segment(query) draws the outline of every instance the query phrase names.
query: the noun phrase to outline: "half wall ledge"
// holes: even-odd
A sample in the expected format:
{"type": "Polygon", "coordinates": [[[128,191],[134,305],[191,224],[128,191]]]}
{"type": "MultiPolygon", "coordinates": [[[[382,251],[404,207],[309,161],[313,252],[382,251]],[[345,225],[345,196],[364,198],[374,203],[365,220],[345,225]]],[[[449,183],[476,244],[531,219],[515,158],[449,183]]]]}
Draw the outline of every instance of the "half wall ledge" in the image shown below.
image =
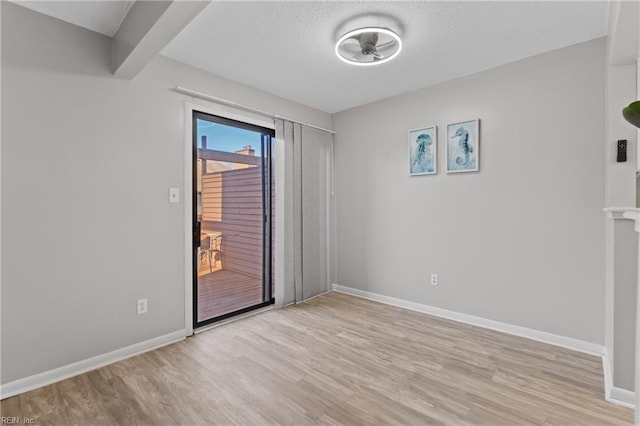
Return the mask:
{"type": "MultiPolygon", "coordinates": [[[[640,426],[640,237],[639,239],[638,280],[636,283],[637,288],[636,309],[636,325],[635,348],[635,400],[635,418],[634,425],[640,426]]],[[[634,220],[634,230],[640,234],[640,208],[630,207],[609,207],[604,209],[608,217],[614,220],[634,220]]]]}

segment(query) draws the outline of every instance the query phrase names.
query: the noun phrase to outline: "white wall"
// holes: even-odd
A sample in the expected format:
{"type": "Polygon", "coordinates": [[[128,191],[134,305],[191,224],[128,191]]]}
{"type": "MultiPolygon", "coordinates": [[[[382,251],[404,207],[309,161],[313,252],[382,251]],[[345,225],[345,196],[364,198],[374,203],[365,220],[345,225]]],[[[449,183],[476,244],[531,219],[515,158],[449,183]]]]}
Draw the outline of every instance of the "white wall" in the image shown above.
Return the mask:
{"type": "Polygon", "coordinates": [[[604,344],[604,162],[603,153],[605,105],[604,43],[601,39],[547,53],[459,79],[335,114],[337,201],[337,284],[595,343],[604,344]],[[481,172],[448,175],[443,171],[446,123],[479,117],[481,121],[481,172]],[[440,170],[438,176],[408,176],[407,130],[434,124],[438,125],[440,170]],[[431,272],[440,273],[440,287],[431,287],[427,281],[431,272]]]}
{"type": "MultiPolygon", "coordinates": [[[[606,104],[607,108],[606,121],[607,133],[605,157],[606,206],[611,207],[634,207],[638,204],[636,172],[637,130],[624,120],[621,113],[622,108],[638,98],[637,69],[639,38],[639,20],[640,8],[637,2],[611,2],[609,13],[609,35],[606,48],[607,68],[606,104]],[[616,141],[620,139],[627,139],[629,150],[627,163],[616,163],[616,141]]],[[[634,387],[635,319],[635,300],[637,277],[637,246],[638,236],[630,222],[607,219],[606,234],[606,331],[605,342],[608,354],[608,365],[613,387],[632,391],[634,387]]]]}
{"type": "Polygon", "coordinates": [[[184,204],[168,204],[168,187],[183,187],[184,151],[184,103],[187,98],[168,90],[179,85],[331,129],[330,115],[159,57],[132,81],[116,79],[110,75],[110,38],[36,13],[10,3],[2,2],[2,254],[2,319],[1,380],[3,384],[184,328],[184,204]],[[135,300],[144,297],[149,299],[149,314],[136,316],[135,300]]]}
{"type": "Polygon", "coordinates": [[[607,116],[606,163],[607,178],[606,183],[606,205],[613,207],[631,207],[636,205],[636,129],[623,119],[622,112],[623,108],[636,99],[636,67],[634,63],[625,65],[615,65],[607,67],[607,116]],[[628,139],[628,145],[627,162],[617,164],[617,143],[618,139],[628,139]]]}
{"type": "MultiPolygon", "coordinates": [[[[633,228],[633,224],[618,220],[608,220],[607,227],[606,245],[608,254],[607,281],[611,289],[608,308],[611,312],[607,319],[609,328],[606,344],[611,358],[612,372],[612,385],[627,390],[633,390],[635,339],[635,300],[637,277],[637,246],[638,236],[633,228]]],[[[632,207],[636,205],[636,129],[622,117],[622,108],[636,99],[636,64],[622,64],[607,66],[607,110],[606,171],[606,203],[608,207],[632,207]],[[628,161],[624,163],[616,163],[616,142],[620,139],[628,139],[628,161]]]]}
{"type": "Polygon", "coordinates": [[[614,288],[613,343],[612,363],[613,367],[612,382],[615,387],[633,391],[634,387],[635,353],[635,313],[637,272],[635,267],[638,257],[638,234],[634,230],[634,222],[626,220],[616,220],[614,226],[615,253],[614,264],[615,284],[614,288]]]}

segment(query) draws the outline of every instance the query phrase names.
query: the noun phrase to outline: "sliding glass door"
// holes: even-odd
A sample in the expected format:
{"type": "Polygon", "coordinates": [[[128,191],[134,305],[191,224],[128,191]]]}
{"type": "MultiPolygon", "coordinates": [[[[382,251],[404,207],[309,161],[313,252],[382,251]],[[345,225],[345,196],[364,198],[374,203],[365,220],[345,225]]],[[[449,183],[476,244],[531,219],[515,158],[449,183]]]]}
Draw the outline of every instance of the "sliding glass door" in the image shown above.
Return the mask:
{"type": "Polygon", "coordinates": [[[194,267],[193,286],[194,328],[273,303],[273,248],[274,185],[272,153],[274,138],[274,130],[250,124],[194,111],[193,120],[193,256],[194,267]]]}

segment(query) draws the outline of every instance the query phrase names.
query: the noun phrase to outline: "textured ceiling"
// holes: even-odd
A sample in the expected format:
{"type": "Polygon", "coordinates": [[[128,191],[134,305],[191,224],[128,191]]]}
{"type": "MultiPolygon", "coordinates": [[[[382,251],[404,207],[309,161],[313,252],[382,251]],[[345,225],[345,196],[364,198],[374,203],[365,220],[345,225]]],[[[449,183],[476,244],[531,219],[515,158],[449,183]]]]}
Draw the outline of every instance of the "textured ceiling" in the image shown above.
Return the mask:
{"type": "Polygon", "coordinates": [[[545,2],[536,1],[528,2],[352,2],[334,1],[274,2],[214,1],[180,34],[162,51],[163,55],[238,82],[247,84],[291,100],[331,113],[433,84],[466,75],[526,57],[606,35],[608,3],[595,1],[545,2]],[[378,67],[353,67],[342,62],[334,55],[334,42],[345,31],[369,24],[381,24],[397,31],[404,40],[403,52],[394,60],[378,67]]]}
{"type": "Polygon", "coordinates": [[[13,1],[15,3],[46,15],[51,16],[87,29],[109,36],[113,36],[119,27],[134,2],[132,1],[50,1],[13,1]]]}
{"type": "MultiPolygon", "coordinates": [[[[282,1],[214,1],[185,28],[161,53],[166,56],[224,77],[330,113],[338,111],[465,75],[530,56],[606,35],[608,2],[604,1],[494,1],[490,2],[428,1],[397,2],[363,1],[282,1]],[[403,37],[403,51],[394,61],[375,67],[354,67],[341,62],[334,54],[334,41],[347,30],[369,25],[378,25],[392,28],[403,37]]],[[[109,36],[116,32],[133,3],[133,1],[15,1],[20,5],[109,36]]]]}

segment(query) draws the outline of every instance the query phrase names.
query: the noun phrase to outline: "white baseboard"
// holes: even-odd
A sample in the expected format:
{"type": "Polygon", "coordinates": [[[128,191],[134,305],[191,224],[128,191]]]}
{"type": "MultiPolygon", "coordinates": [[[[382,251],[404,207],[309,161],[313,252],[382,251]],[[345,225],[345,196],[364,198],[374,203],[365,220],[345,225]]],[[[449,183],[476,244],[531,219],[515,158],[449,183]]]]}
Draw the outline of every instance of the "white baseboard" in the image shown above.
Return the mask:
{"type": "Polygon", "coordinates": [[[10,382],[0,386],[0,400],[13,396],[38,388],[73,377],[86,372],[138,355],[184,339],[186,335],[186,330],[181,330],[138,343],[107,353],[76,362],[57,368],[10,382]]]}
{"type": "Polygon", "coordinates": [[[614,404],[633,409],[635,405],[635,393],[628,390],[616,387],[613,384],[613,371],[609,349],[608,351],[605,347],[605,352],[602,358],[603,362],[603,369],[605,393],[605,400],[614,404]]]}
{"type": "Polygon", "coordinates": [[[333,290],[328,290],[326,291],[321,293],[298,302],[293,302],[291,303],[299,304],[303,303],[308,302],[314,299],[324,295],[332,291],[333,290]]]}
{"type": "Polygon", "coordinates": [[[611,390],[613,387],[613,380],[612,375],[613,375],[611,359],[609,350],[606,346],[602,357],[603,371],[603,377],[605,393],[605,399],[609,400],[611,396],[611,390]]]}
{"type": "Polygon", "coordinates": [[[604,345],[601,345],[572,338],[488,319],[448,310],[379,294],[336,284],[333,284],[332,287],[334,291],[375,301],[382,303],[432,315],[443,318],[501,332],[561,347],[596,356],[603,356],[605,351],[604,345]]]}
{"type": "Polygon", "coordinates": [[[613,386],[610,390],[610,396],[606,400],[612,403],[633,409],[635,405],[635,393],[631,391],[613,386]]]}

